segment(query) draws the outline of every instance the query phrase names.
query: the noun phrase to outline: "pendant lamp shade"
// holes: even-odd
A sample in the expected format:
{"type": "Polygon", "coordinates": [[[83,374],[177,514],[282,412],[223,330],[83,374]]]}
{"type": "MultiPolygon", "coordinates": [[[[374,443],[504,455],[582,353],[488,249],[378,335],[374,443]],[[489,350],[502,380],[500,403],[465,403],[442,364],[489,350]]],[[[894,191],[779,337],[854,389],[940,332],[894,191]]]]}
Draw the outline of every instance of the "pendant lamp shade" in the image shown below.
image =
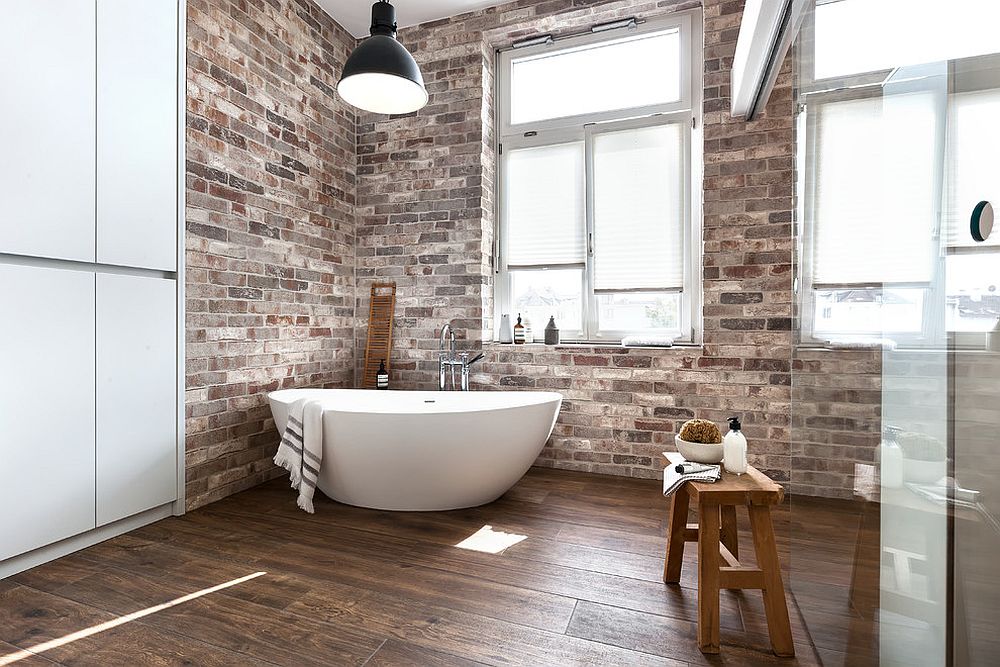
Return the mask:
{"type": "Polygon", "coordinates": [[[362,110],[385,114],[403,114],[415,111],[426,105],[428,97],[419,68],[411,55],[396,39],[395,9],[386,0],[381,0],[372,6],[371,36],[362,41],[354,50],[346,61],[342,75],[337,87],[338,93],[348,103],[362,110]]]}

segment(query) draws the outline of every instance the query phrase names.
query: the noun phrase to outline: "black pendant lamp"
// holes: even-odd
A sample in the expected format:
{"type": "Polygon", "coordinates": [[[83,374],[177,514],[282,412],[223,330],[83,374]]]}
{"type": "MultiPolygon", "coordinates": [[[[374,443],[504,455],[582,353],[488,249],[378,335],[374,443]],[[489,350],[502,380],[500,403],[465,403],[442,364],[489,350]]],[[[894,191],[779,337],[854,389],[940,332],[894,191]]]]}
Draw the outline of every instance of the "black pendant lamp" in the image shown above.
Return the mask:
{"type": "Polygon", "coordinates": [[[338,93],[348,103],[363,110],[385,114],[403,114],[415,111],[426,105],[428,97],[419,68],[411,55],[396,39],[395,9],[387,0],[380,0],[372,6],[371,36],[362,41],[354,50],[346,61],[342,75],[337,87],[338,93]]]}

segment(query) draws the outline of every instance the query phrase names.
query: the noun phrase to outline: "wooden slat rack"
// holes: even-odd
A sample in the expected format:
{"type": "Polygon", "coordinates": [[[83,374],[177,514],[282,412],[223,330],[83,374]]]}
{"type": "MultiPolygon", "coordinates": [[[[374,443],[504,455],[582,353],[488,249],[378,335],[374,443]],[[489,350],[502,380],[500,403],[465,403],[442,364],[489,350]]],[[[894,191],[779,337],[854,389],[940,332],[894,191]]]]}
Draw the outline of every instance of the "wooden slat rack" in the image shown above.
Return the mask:
{"type": "Polygon", "coordinates": [[[390,359],[392,344],[392,334],[396,293],[396,282],[387,283],[375,283],[371,285],[368,331],[365,354],[365,362],[362,379],[362,388],[375,388],[380,362],[384,361],[386,370],[390,370],[390,359]]]}

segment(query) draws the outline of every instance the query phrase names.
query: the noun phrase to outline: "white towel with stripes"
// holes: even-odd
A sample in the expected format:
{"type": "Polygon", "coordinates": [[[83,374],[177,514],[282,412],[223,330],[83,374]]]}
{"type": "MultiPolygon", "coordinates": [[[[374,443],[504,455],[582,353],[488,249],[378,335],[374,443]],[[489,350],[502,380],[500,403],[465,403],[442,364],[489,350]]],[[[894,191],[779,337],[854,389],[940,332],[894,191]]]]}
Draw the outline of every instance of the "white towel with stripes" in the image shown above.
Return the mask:
{"type": "Polygon", "coordinates": [[[681,473],[676,471],[675,464],[671,463],[668,467],[664,469],[663,482],[663,495],[668,497],[678,490],[685,482],[690,481],[713,483],[719,480],[721,476],[720,465],[710,465],[704,470],[693,473],[681,473]]]}
{"type": "Polygon", "coordinates": [[[313,399],[300,399],[290,407],[288,421],[273,462],[289,471],[292,488],[299,491],[297,506],[309,513],[314,513],[313,498],[322,460],[323,424],[323,402],[313,399]]]}

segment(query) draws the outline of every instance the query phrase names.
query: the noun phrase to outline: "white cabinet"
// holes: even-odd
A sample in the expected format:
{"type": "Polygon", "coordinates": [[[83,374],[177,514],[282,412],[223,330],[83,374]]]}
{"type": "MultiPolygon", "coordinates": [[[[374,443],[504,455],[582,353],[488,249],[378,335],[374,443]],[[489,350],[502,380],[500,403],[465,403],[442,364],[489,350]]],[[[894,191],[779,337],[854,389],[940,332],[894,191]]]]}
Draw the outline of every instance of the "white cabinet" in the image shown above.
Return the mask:
{"type": "Polygon", "coordinates": [[[97,525],[103,525],[174,500],[177,496],[177,359],[176,284],[173,280],[146,277],[100,274],[97,278],[97,525]]]}
{"type": "Polygon", "coordinates": [[[177,171],[184,158],[179,123],[183,85],[182,50],[184,0],[24,0],[2,4],[0,15],[0,245],[0,577],[167,515],[182,493],[183,434],[177,430],[181,400],[178,276],[182,268],[178,224],[183,190],[177,171]]]}
{"type": "Polygon", "coordinates": [[[95,309],[95,273],[9,265],[0,265],[0,382],[0,560],[95,528],[95,309]]]}
{"type": "Polygon", "coordinates": [[[3,101],[0,121],[0,204],[0,253],[7,253],[93,262],[95,258],[95,3],[78,0],[33,0],[3,3],[0,21],[0,89],[3,101]]]}
{"type": "Polygon", "coordinates": [[[178,0],[97,0],[97,258],[100,263],[171,271],[176,270],[178,178],[178,0]]]}

